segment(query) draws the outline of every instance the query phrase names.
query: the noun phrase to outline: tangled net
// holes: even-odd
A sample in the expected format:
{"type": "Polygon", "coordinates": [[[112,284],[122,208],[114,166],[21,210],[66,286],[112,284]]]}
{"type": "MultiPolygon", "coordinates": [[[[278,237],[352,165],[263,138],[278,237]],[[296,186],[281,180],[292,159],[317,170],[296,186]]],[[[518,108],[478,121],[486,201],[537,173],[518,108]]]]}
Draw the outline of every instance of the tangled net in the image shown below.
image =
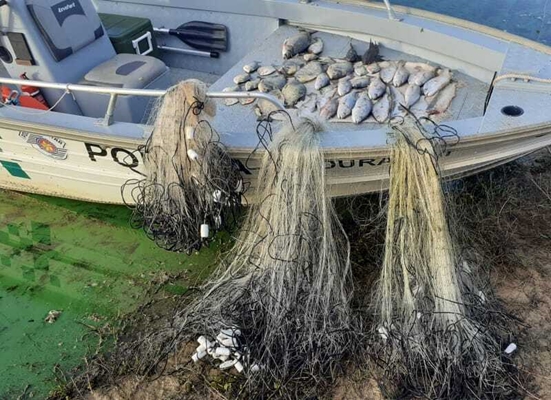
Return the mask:
{"type": "Polygon", "coordinates": [[[289,123],[276,135],[264,157],[259,176],[256,198],[263,200],[251,207],[236,243],[217,274],[205,287],[205,294],[194,306],[185,311],[182,324],[191,335],[204,335],[213,339],[223,329],[240,329],[239,348],[246,356],[245,374],[247,382],[244,388],[246,398],[282,397],[296,398],[287,384],[291,381],[322,380],[332,374],[352,342],[352,322],[349,304],[351,295],[349,243],[325,190],[325,168],[319,142],[319,126],[311,120],[301,120],[295,128],[289,123]],[[259,368],[249,368],[254,362],[259,368]]]}
{"type": "Polygon", "coordinates": [[[154,131],[142,151],[147,177],[142,180],[130,180],[121,188],[124,202],[133,209],[131,226],[143,229],[149,237],[166,250],[190,253],[199,249],[211,240],[217,230],[231,228],[239,213],[243,192],[243,181],[237,168],[220,142],[220,138],[209,123],[216,113],[215,103],[207,97],[207,86],[199,80],[188,80],[171,88],[161,100],[153,117],[154,131]]]}
{"type": "Polygon", "coordinates": [[[396,141],[392,150],[388,213],[383,266],[375,301],[378,321],[376,328],[376,355],[384,371],[385,389],[391,398],[461,399],[496,399],[513,398],[515,391],[510,379],[509,367],[503,358],[501,338],[504,334],[506,316],[492,308],[488,294],[479,291],[474,267],[458,256],[447,225],[444,199],[437,167],[439,151],[445,150],[446,142],[440,133],[448,130],[433,130],[430,135],[417,120],[414,124],[405,119],[394,126],[396,141]]]}

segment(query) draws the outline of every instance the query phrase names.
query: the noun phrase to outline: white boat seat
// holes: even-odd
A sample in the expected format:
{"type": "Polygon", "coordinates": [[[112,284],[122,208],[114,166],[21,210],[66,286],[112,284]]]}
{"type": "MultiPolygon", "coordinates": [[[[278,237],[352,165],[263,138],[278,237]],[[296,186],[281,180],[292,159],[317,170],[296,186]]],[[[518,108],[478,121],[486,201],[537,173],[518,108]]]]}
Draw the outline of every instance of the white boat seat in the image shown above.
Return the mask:
{"type": "MultiPolygon", "coordinates": [[[[152,57],[130,54],[117,54],[115,57],[99,65],[88,72],[80,83],[84,85],[101,86],[134,89],[166,89],[170,84],[169,68],[160,60],[152,57]]],[[[135,96],[119,96],[114,116],[115,121],[141,123],[151,98],[135,96]]],[[[100,118],[104,116],[109,102],[109,95],[80,92],[76,92],[75,95],[82,111],[87,116],[100,118]]]]}
{"type": "Polygon", "coordinates": [[[84,1],[68,0],[60,2],[57,0],[27,0],[27,7],[42,36],[55,60],[60,61],[100,38],[105,34],[101,21],[94,7],[91,3],[84,1]]]}

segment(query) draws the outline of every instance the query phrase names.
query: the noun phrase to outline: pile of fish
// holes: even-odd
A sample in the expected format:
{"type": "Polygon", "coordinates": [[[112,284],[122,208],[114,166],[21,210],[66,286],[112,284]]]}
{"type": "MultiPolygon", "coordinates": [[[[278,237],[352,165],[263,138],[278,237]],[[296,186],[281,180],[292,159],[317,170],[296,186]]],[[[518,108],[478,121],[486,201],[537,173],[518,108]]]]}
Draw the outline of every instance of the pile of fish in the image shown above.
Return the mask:
{"type": "MultiPolygon", "coordinates": [[[[301,32],[296,35],[286,39],[282,49],[283,62],[279,66],[269,65],[263,66],[258,62],[249,63],[242,68],[244,72],[234,78],[235,86],[224,89],[225,92],[258,91],[272,94],[283,102],[286,108],[295,108],[302,112],[312,113],[318,112],[323,119],[350,121],[358,124],[364,121],[383,123],[394,117],[404,116],[408,110],[418,117],[444,113],[449,107],[457,92],[457,83],[452,80],[452,72],[448,69],[442,69],[423,63],[399,61],[384,61],[379,54],[379,45],[371,42],[366,52],[361,57],[351,44],[345,57],[341,59],[322,56],[324,45],[323,40],[306,32],[301,32]]],[[[260,100],[255,109],[258,115],[267,115],[276,109],[269,102],[260,100]]],[[[252,103],[256,100],[252,99],[227,99],[225,103],[229,106],[239,102],[244,105],[252,103]]]]}
{"type": "Polygon", "coordinates": [[[199,345],[192,357],[193,362],[197,362],[209,355],[215,360],[220,360],[219,368],[223,370],[234,368],[240,373],[247,367],[251,372],[256,372],[260,370],[260,366],[258,364],[251,362],[249,352],[247,348],[241,344],[241,331],[238,329],[222,329],[215,340],[211,341],[206,336],[200,336],[197,340],[199,345]]]}

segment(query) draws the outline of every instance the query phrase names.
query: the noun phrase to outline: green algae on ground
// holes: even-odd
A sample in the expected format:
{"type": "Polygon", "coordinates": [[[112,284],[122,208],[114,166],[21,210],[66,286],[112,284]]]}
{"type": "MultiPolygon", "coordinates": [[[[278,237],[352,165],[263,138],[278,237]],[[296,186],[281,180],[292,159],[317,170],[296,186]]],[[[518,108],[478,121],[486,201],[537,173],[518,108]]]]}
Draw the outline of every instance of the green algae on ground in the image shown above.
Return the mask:
{"type": "Polygon", "coordinates": [[[116,323],[117,316],[128,313],[145,302],[148,289],[153,285],[166,282],[168,276],[179,274],[178,283],[168,283],[163,287],[167,295],[185,294],[189,285],[210,273],[216,258],[217,246],[202,250],[200,254],[190,257],[165,251],[155,246],[142,231],[129,228],[130,210],[124,207],[93,204],[0,191],[0,398],[16,398],[25,392],[37,398],[45,398],[55,386],[55,377],[82,363],[84,357],[96,351],[98,337],[91,333],[90,327],[116,323]],[[60,316],[52,325],[43,321],[50,310],[63,311],[60,316]]]}

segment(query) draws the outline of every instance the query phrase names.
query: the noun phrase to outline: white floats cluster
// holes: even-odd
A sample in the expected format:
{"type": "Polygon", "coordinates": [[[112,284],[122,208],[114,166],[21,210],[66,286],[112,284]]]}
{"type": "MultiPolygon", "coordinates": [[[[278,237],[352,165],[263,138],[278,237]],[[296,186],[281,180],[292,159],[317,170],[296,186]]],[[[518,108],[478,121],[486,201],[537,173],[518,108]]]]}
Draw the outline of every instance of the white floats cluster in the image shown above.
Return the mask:
{"type": "Polygon", "coordinates": [[[222,329],[214,341],[209,340],[206,336],[200,336],[197,340],[199,345],[192,357],[193,362],[197,362],[208,355],[214,359],[221,361],[218,367],[222,370],[226,370],[233,367],[241,374],[247,365],[251,372],[257,372],[260,368],[257,364],[251,363],[248,348],[241,345],[239,338],[242,332],[238,329],[222,329]]]}

